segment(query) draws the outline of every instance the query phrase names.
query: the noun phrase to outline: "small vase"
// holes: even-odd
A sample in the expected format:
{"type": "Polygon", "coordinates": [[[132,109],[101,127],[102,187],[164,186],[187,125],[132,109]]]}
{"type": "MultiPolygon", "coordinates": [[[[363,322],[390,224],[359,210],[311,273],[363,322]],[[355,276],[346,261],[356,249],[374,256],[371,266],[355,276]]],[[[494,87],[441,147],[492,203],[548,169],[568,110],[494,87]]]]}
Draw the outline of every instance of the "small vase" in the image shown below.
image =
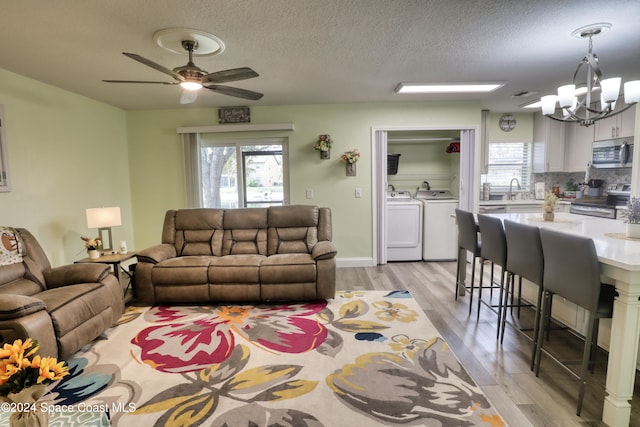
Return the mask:
{"type": "Polygon", "coordinates": [[[356,164],[354,163],[346,163],[346,176],[356,176],[356,164]]]}
{"type": "Polygon", "coordinates": [[[10,427],[47,427],[49,420],[49,413],[45,411],[43,412],[37,403],[45,392],[46,386],[43,384],[39,384],[24,389],[17,393],[9,393],[5,399],[17,404],[16,407],[24,409],[22,411],[12,412],[9,418],[9,423],[10,427]]]}
{"type": "Polygon", "coordinates": [[[554,220],[554,213],[553,211],[549,212],[544,211],[543,218],[544,221],[553,222],[554,220]]]}
{"type": "Polygon", "coordinates": [[[630,238],[639,239],[640,239],[640,224],[636,223],[627,223],[626,226],[626,236],[630,238]]]}
{"type": "Polygon", "coordinates": [[[325,151],[324,150],[320,150],[320,158],[324,160],[329,159],[330,159],[330,151],[329,149],[325,151]]]}
{"type": "Polygon", "coordinates": [[[100,252],[97,250],[88,250],[88,255],[89,259],[99,259],[100,257],[100,252]]]}

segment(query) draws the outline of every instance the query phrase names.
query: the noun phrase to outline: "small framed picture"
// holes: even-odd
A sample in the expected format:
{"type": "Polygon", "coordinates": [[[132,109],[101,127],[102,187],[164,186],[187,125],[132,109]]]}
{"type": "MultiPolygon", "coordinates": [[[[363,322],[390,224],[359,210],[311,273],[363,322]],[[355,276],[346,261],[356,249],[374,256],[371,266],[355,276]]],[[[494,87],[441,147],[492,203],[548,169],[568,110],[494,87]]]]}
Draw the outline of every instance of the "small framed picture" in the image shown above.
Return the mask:
{"type": "Polygon", "coordinates": [[[250,123],[250,107],[223,107],[218,110],[219,124],[234,123],[250,123]]]}

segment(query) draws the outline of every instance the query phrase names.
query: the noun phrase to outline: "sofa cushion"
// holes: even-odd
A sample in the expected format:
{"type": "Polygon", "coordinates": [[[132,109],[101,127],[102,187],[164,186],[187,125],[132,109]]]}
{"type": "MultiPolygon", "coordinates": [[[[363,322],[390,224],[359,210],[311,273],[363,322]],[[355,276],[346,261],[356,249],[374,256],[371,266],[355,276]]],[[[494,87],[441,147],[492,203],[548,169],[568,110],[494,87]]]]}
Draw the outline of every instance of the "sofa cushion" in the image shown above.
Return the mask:
{"type": "Polygon", "coordinates": [[[174,245],[179,256],[199,255],[218,256],[222,255],[223,219],[224,210],[220,209],[187,209],[178,211],[175,213],[175,234],[174,245]]]}
{"type": "Polygon", "coordinates": [[[281,228],[269,228],[268,233],[268,239],[269,255],[280,254],[290,254],[299,253],[310,254],[317,241],[317,229],[313,227],[293,227],[281,228]]]}
{"type": "Polygon", "coordinates": [[[266,255],[267,251],[267,214],[268,210],[265,208],[252,208],[248,209],[233,209],[225,211],[224,218],[223,255],[250,254],[255,254],[266,255]]]}
{"type": "Polygon", "coordinates": [[[44,286],[32,277],[31,276],[26,268],[24,263],[18,263],[4,266],[0,266],[0,295],[5,294],[13,294],[31,296],[36,294],[44,290],[44,286]]]}
{"type": "Polygon", "coordinates": [[[213,259],[209,267],[209,297],[211,301],[237,302],[240,301],[259,301],[261,298],[260,291],[259,270],[261,263],[267,258],[262,255],[230,255],[213,259]]]}
{"type": "Polygon", "coordinates": [[[208,279],[210,284],[235,284],[242,283],[255,284],[260,283],[260,274],[259,270],[266,257],[262,255],[230,255],[222,257],[216,257],[212,258],[208,270],[208,279]]]}
{"type": "Polygon", "coordinates": [[[260,267],[260,281],[264,284],[274,283],[278,284],[283,283],[315,283],[317,275],[315,262],[309,254],[282,254],[280,255],[273,255],[265,259],[260,267]]]}
{"type": "Polygon", "coordinates": [[[20,318],[39,311],[45,310],[47,305],[40,299],[28,296],[20,295],[13,295],[9,294],[3,296],[0,300],[0,320],[4,320],[20,318]]]}
{"type": "MultiPolygon", "coordinates": [[[[52,318],[58,336],[62,336],[83,323],[98,315],[110,307],[111,297],[107,288],[99,283],[87,283],[60,287],[41,292],[38,296],[46,305],[48,311],[52,318]]],[[[109,326],[108,324],[95,335],[87,339],[87,341],[92,339],[109,326]]]]}
{"type": "Polygon", "coordinates": [[[293,206],[287,206],[273,207],[269,208],[268,251],[268,255],[281,254],[305,253],[308,254],[312,252],[313,247],[318,241],[318,227],[319,209],[315,206],[306,206],[297,205],[293,206]]]}
{"type": "Polygon", "coordinates": [[[152,282],[158,285],[169,284],[204,284],[208,283],[208,268],[210,263],[213,258],[209,256],[181,256],[157,263],[152,271],[152,282]]]}

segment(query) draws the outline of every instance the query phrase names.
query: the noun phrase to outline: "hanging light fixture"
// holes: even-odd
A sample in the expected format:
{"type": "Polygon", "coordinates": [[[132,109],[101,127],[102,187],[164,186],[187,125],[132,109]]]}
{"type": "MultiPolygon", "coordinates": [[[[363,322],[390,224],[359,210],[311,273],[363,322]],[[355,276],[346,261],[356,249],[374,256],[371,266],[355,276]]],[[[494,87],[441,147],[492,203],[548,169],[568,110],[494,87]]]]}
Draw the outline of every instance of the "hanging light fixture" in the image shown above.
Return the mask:
{"type": "Polygon", "coordinates": [[[624,83],[624,97],[626,106],[615,109],[620,94],[621,78],[617,77],[604,79],[598,64],[598,59],[592,48],[592,37],[610,29],[612,25],[608,23],[596,23],[576,29],[571,35],[578,38],[589,38],[589,49],[587,54],[578,65],[573,78],[573,84],[565,85],[558,88],[557,95],[549,95],[541,97],[541,105],[543,114],[552,119],[567,122],[574,122],[584,126],[589,126],[603,118],[616,115],[626,110],[640,101],[640,80],[631,81],[624,83]],[[575,82],[584,66],[586,71],[586,83],[577,83],[575,82]],[[600,91],[599,108],[595,108],[592,97],[600,91]],[[562,116],[556,116],[556,108],[557,104],[562,109],[562,116]]]}

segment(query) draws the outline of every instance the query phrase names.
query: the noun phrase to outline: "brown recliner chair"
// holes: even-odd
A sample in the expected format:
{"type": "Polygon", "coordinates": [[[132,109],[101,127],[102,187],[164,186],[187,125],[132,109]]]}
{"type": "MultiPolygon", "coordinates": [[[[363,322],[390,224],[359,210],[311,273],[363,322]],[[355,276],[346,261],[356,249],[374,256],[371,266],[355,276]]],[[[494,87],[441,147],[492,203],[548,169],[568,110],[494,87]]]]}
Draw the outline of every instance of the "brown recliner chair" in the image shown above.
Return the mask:
{"type": "Polygon", "coordinates": [[[32,338],[40,343],[39,355],[67,359],[83,346],[96,338],[117,321],[124,311],[123,290],[107,264],[74,264],[51,268],[49,261],[40,245],[30,232],[21,228],[15,228],[12,234],[5,234],[2,239],[3,244],[18,247],[21,258],[19,262],[8,263],[5,259],[0,266],[0,337],[3,343],[21,339],[32,338]]]}

